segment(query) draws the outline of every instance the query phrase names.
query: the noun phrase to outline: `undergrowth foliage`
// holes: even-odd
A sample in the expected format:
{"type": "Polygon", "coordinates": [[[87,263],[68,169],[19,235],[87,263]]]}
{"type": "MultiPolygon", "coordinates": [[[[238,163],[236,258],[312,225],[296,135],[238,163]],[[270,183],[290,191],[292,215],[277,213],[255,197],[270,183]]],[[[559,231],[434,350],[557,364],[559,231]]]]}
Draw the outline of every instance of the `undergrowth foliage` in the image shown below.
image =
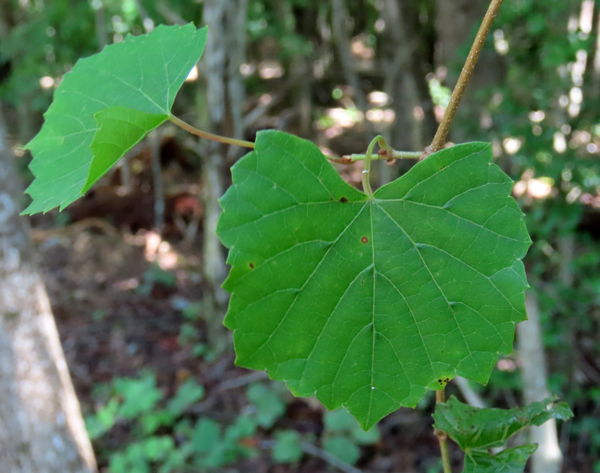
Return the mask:
{"type": "MultiPolygon", "coordinates": [[[[267,371],[272,379],[283,381],[296,396],[317,396],[330,410],[344,405],[365,430],[401,406],[414,407],[428,389],[441,390],[457,374],[485,384],[499,355],[512,352],[515,324],[525,320],[524,292],[527,285],[522,259],[531,243],[521,212],[511,195],[512,181],[492,161],[491,147],[484,143],[463,144],[432,154],[398,179],[368,196],[345,183],[315,145],[277,130],[258,133],[254,150],[233,166],[233,184],[221,200],[223,211],[217,232],[229,251],[230,274],[223,287],[233,295],[224,324],[233,331],[238,365],[267,371]]],[[[206,30],[188,26],[159,27],[150,34],[128,39],[78,63],[58,87],[43,128],[28,146],[34,156],[31,167],[36,179],[27,191],[34,198],[26,214],[65,207],[79,197],[150,131],[167,120],[182,124],[170,111],[176,93],[201,55],[206,41],[206,30]]],[[[534,446],[521,447],[493,456],[485,448],[504,444],[514,432],[552,417],[564,419],[571,415],[567,406],[551,400],[524,408],[527,414],[487,409],[477,413],[454,399],[436,408],[436,426],[454,439],[467,454],[466,472],[521,471],[534,446]],[[464,429],[489,436],[491,444],[475,445],[464,440],[464,429]]],[[[278,438],[281,445],[292,442],[293,433],[278,438]]],[[[202,433],[211,427],[202,424],[202,433]]]]}

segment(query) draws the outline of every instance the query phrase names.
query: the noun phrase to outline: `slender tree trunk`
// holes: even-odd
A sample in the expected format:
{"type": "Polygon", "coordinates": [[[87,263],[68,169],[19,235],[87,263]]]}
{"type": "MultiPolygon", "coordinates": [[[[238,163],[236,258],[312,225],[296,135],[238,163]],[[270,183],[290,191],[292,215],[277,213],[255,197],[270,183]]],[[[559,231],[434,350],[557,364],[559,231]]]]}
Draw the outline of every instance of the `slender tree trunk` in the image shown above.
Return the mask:
{"type": "MultiPolygon", "coordinates": [[[[204,55],[205,64],[203,69],[207,80],[206,94],[208,98],[209,128],[211,132],[241,139],[244,133],[242,110],[244,95],[244,88],[239,69],[245,58],[246,35],[245,28],[247,0],[206,0],[204,8],[204,21],[210,26],[208,40],[204,55]]],[[[226,275],[225,252],[216,234],[217,222],[221,211],[218,201],[225,191],[228,162],[233,160],[241,151],[236,147],[225,147],[219,143],[208,142],[203,155],[203,179],[205,214],[203,227],[204,231],[203,270],[205,278],[210,287],[210,292],[205,295],[205,313],[209,334],[209,343],[215,352],[222,352],[229,344],[229,337],[222,324],[222,319],[226,309],[228,297],[224,290],[220,287],[226,275]]]]}
{"type": "MultiPolygon", "coordinates": [[[[526,296],[526,304],[528,320],[517,325],[518,337],[518,348],[524,387],[524,399],[527,404],[534,402],[541,401],[550,395],[547,384],[547,371],[542,338],[542,331],[539,318],[539,307],[536,295],[532,292],[528,292],[526,296]]],[[[550,419],[540,427],[530,427],[531,441],[538,444],[538,450],[533,454],[532,473],[560,473],[562,466],[562,454],[559,447],[555,419],[550,419]]]]}
{"type": "Polygon", "coordinates": [[[22,190],[12,161],[13,157],[6,144],[4,126],[0,116],[0,400],[0,472],[5,473],[91,473],[96,471],[95,459],[85,429],[78,402],[71,382],[47,296],[40,274],[32,262],[27,222],[19,216],[22,190]]]}

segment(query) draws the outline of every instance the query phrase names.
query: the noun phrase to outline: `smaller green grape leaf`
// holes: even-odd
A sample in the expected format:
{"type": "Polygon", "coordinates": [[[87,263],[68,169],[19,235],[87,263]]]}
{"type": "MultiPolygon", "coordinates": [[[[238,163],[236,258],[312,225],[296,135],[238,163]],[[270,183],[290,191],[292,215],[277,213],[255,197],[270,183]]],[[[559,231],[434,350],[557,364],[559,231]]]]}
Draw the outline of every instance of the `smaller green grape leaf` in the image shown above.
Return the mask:
{"type": "Polygon", "coordinates": [[[541,425],[551,418],[562,420],[566,420],[574,415],[564,402],[557,402],[556,398],[550,398],[540,402],[535,402],[526,406],[507,410],[495,408],[478,408],[462,403],[453,396],[445,403],[436,404],[436,410],[433,416],[435,421],[435,428],[445,432],[466,452],[474,449],[485,450],[490,448],[503,446],[510,437],[526,427],[541,425]]]}
{"type": "MultiPolygon", "coordinates": [[[[48,211],[58,206],[62,209],[83,195],[83,189],[102,173],[103,167],[97,164],[90,176],[90,169],[94,156],[91,147],[98,128],[95,117],[98,112],[114,107],[122,107],[155,116],[169,116],[175,97],[193,66],[197,63],[204,49],[207,37],[207,28],[197,30],[193,24],[181,26],[169,26],[161,25],[147,35],[129,36],[122,42],[107,46],[99,53],[78,61],[70,72],[66,73],[54,94],[53,103],[44,115],[45,122],[40,132],[25,147],[31,150],[33,157],[30,167],[35,179],[26,191],[34,200],[23,213],[29,214],[48,211]]],[[[105,142],[105,146],[99,148],[106,152],[107,133],[102,133],[96,143],[105,142]]],[[[122,149],[128,149],[126,144],[118,144],[122,149]]]]}
{"type": "Polygon", "coordinates": [[[536,451],[538,445],[526,445],[504,450],[496,455],[492,455],[486,452],[476,451],[466,455],[463,473],[522,473],[524,469],[529,456],[536,451]]]}
{"type": "Polygon", "coordinates": [[[98,130],[94,136],[91,146],[93,157],[86,182],[81,192],[86,192],[105,174],[134,146],[139,142],[151,131],[158,127],[168,119],[168,115],[162,114],[150,114],[118,106],[102,110],[95,114],[95,118],[98,130]]]}

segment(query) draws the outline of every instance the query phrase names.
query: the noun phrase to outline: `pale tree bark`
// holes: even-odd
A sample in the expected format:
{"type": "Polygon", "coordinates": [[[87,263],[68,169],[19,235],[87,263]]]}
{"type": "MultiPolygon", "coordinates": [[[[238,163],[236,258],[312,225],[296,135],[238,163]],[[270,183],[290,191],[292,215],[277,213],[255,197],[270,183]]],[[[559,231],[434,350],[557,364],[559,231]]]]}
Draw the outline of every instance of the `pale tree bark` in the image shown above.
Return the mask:
{"type": "MultiPolygon", "coordinates": [[[[547,370],[542,337],[542,330],[540,324],[539,306],[535,293],[531,291],[526,294],[526,305],[528,320],[517,325],[518,341],[518,352],[521,365],[522,376],[524,387],[524,400],[527,404],[540,401],[550,396],[547,381],[547,370]]],[[[531,441],[538,444],[538,448],[532,458],[532,473],[560,473],[562,466],[562,454],[558,443],[556,423],[553,418],[540,426],[530,428],[531,441]]]]}
{"type": "MultiPolygon", "coordinates": [[[[209,130],[214,133],[243,140],[244,126],[242,112],[244,97],[244,87],[239,68],[245,59],[246,38],[245,29],[247,0],[207,0],[204,5],[203,15],[205,23],[209,26],[208,40],[203,57],[204,63],[202,69],[206,78],[206,95],[208,99],[208,114],[209,130]]],[[[225,191],[228,166],[240,153],[239,147],[225,147],[221,143],[209,142],[204,146],[202,165],[205,215],[203,229],[204,240],[203,259],[203,274],[209,286],[209,292],[205,294],[204,312],[209,333],[209,343],[213,351],[222,353],[229,344],[229,337],[221,323],[228,301],[228,294],[220,287],[226,275],[225,252],[216,234],[217,224],[221,210],[218,201],[225,191]]]]}
{"type": "Polygon", "coordinates": [[[95,460],[69,374],[42,278],[32,261],[27,222],[19,216],[22,191],[12,160],[13,156],[6,144],[4,126],[0,117],[0,414],[0,472],[5,473],[91,473],[96,471],[95,460]]]}

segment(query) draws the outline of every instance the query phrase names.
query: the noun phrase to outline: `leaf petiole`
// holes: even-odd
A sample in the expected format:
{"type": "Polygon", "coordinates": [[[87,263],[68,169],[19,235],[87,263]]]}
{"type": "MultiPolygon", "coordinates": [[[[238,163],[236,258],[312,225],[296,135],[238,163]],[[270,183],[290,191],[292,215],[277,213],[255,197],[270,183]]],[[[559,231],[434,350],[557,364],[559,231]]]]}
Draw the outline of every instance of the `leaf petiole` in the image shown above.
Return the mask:
{"type": "Polygon", "coordinates": [[[196,128],[180,119],[172,115],[170,115],[168,119],[176,125],[189,132],[197,136],[222,143],[232,145],[242,146],[247,148],[254,149],[255,145],[252,142],[225,137],[218,135],[213,134],[196,128]]]}
{"type": "MultiPolygon", "coordinates": [[[[443,468],[443,473],[452,473],[447,440],[448,436],[447,433],[437,429],[435,429],[435,434],[438,438],[440,446],[443,468]]],[[[443,389],[436,391],[436,404],[446,403],[445,390],[443,389]]]]}

